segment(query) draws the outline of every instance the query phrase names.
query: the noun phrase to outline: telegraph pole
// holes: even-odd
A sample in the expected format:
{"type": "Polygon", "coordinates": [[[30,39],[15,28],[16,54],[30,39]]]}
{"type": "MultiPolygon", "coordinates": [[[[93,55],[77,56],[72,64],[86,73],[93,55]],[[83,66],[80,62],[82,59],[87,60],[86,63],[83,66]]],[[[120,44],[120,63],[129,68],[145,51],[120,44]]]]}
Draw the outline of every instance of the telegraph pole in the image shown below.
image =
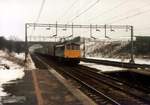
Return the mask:
{"type": "Polygon", "coordinates": [[[73,26],[73,22],[72,24],[72,38],[74,34],[73,26]]]}
{"type": "Polygon", "coordinates": [[[27,62],[28,49],[28,44],[27,31],[27,26],[28,26],[26,22],[25,27],[25,62],[27,62]]]}
{"type": "Polygon", "coordinates": [[[105,23],[104,27],[105,33],[105,38],[107,37],[106,34],[107,34],[106,30],[107,32],[106,28],[107,28],[105,23]]]}
{"type": "Polygon", "coordinates": [[[84,50],[83,53],[84,51],[83,55],[84,59],[85,57],[85,46],[86,40],[85,42],[86,39],[84,37],[84,42],[83,42],[84,44],[83,49],[84,50]]]}
{"type": "Polygon", "coordinates": [[[57,27],[58,29],[57,24],[57,20],[56,23],[56,37],[58,33],[58,30],[57,27]]]}
{"type": "Polygon", "coordinates": [[[130,57],[131,55],[130,63],[135,63],[134,60],[134,56],[133,58],[134,54],[133,56],[134,52],[134,47],[133,43],[134,45],[133,40],[133,33],[134,35],[133,30],[133,26],[131,26],[131,53],[130,57]]]}

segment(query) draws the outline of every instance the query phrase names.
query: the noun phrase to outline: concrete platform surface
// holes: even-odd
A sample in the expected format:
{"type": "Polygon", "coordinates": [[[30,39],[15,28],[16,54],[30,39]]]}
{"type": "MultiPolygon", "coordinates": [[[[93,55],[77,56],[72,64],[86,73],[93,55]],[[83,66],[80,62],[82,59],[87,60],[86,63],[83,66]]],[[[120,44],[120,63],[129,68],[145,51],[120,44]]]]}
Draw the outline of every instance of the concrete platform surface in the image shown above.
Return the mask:
{"type": "Polygon", "coordinates": [[[41,103],[41,105],[83,105],[82,102],[81,102],[72,94],[70,92],[62,83],[60,83],[58,79],[47,70],[37,70],[32,72],[35,72],[37,81],[38,81],[38,84],[40,91],[39,90],[35,93],[40,92],[41,96],[38,96],[42,98],[40,99],[38,99],[38,103],[41,103]],[[40,102],[41,101],[43,102],[40,102]]]}

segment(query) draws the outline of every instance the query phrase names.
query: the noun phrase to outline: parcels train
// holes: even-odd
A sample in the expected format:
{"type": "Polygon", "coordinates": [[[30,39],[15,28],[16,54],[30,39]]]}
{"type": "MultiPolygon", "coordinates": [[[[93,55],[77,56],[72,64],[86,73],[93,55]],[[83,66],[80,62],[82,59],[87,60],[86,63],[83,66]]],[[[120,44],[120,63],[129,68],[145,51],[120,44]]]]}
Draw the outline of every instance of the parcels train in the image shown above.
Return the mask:
{"type": "Polygon", "coordinates": [[[69,42],[65,43],[61,43],[55,44],[51,44],[46,47],[40,48],[35,50],[36,53],[43,54],[51,57],[60,62],[63,62],[71,64],[78,64],[80,61],[81,54],[80,49],[80,44],[79,44],[72,42],[69,42]]]}

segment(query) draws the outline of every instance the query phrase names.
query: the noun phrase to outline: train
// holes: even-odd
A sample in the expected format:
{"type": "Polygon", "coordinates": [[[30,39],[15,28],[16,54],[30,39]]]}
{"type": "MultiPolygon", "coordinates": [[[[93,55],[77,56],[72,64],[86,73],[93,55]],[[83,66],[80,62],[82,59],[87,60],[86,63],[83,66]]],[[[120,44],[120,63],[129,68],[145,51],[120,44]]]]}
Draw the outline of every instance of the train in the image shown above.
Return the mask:
{"type": "Polygon", "coordinates": [[[35,53],[46,55],[51,57],[52,58],[53,58],[59,62],[61,62],[71,64],[78,64],[80,61],[81,55],[80,44],[73,42],[65,42],[63,43],[55,43],[51,44],[46,47],[40,48],[35,50],[35,53]]]}

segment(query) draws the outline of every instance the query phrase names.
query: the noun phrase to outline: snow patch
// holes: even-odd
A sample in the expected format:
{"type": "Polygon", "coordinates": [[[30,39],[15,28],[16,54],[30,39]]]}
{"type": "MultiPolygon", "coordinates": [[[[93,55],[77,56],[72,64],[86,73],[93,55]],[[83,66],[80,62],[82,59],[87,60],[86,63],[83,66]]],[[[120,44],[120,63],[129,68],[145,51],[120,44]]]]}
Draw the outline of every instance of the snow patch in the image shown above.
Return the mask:
{"type": "Polygon", "coordinates": [[[1,51],[0,52],[0,97],[3,96],[7,96],[7,93],[3,91],[2,85],[5,84],[9,83],[9,81],[23,78],[24,74],[25,76],[24,71],[24,67],[21,66],[16,64],[15,62],[10,61],[4,58],[9,55],[5,52],[1,51]],[[10,67],[8,68],[10,69],[6,69],[4,66],[4,64],[10,67]]]}
{"type": "Polygon", "coordinates": [[[16,52],[14,56],[17,58],[24,60],[25,58],[25,53],[19,53],[18,55],[16,52]]]}
{"type": "Polygon", "coordinates": [[[114,71],[119,71],[126,70],[128,69],[118,67],[108,66],[97,64],[93,63],[89,63],[83,62],[81,60],[80,65],[81,65],[93,68],[97,69],[103,72],[114,71]]]}
{"type": "Polygon", "coordinates": [[[1,50],[0,51],[0,56],[6,56],[7,54],[7,53],[1,50]]]}
{"type": "MultiPolygon", "coordinates": [[[[28,70],[32,70],[36,69],[34,62],[33,62],[31,57],[29,53],[27,56],[27,62],[25,64],[25,68],[23,69],[28,70]]],[[[24,61],[25,57],[25,53],[19,53],[21,54],[14,53],[10,55],[23,61],[24,61]]]]}
{"type": "MultiPolygon", "coordinates": [[[[130,59],[123,59],[113,58],[109,58],[95,57],[85,57],[89,59],[103,60],[113,61],[122,62],[129,63],[130,59]]],[[[150,59],[145,59],[135,58],[134,60],[136,64],[149,64],[150,66],[150,59]]]]}

